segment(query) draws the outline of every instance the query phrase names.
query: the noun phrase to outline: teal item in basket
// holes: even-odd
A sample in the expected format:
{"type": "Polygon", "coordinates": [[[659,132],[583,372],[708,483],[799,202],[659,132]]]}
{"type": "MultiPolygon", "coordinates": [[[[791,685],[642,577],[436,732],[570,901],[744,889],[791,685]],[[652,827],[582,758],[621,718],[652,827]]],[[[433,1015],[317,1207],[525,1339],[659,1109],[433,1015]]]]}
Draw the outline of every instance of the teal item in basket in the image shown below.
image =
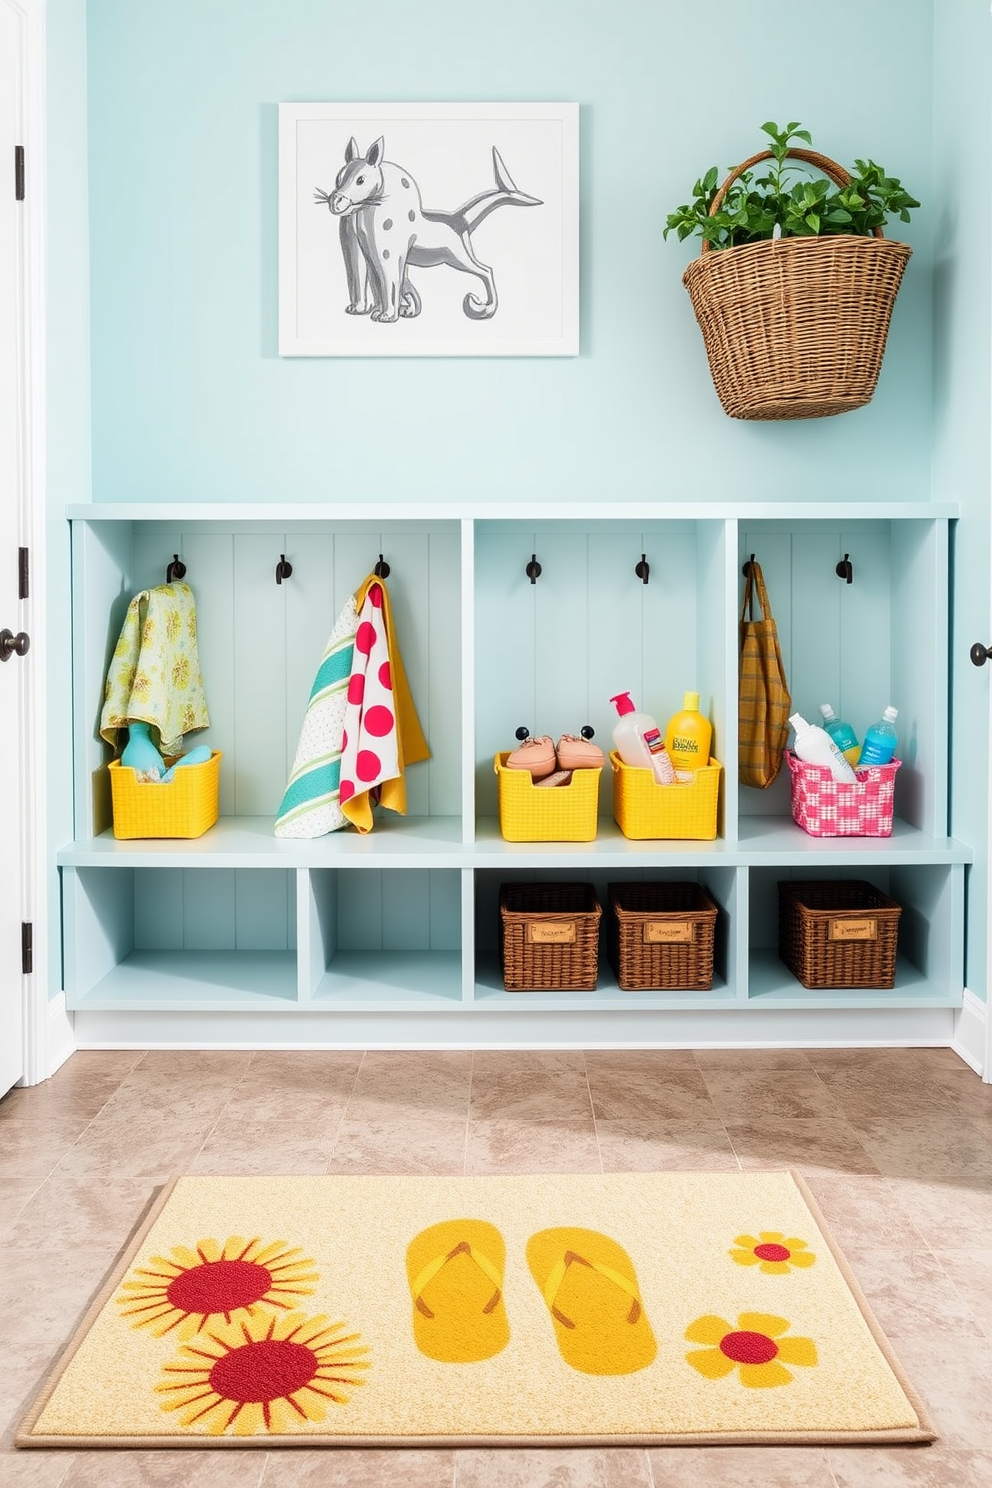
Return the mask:
{"type": "Polygon", "coordinates": [[[207,746],[197,746],[179,758],[165,772],[162,778],[164,783],[171,781],[177,768],[184,766],[203,764],[210,760],[213,751],[207,746]]]}
{"type": "Polygon", "coordinates": [[[898,716],[898,710],[889,704],[883,711],[882,718],[867,728],[857,768],[864,768],[868,766],[888,764],[893,760],[898,743],[898,739],[895,721],[898,716]]]}
{"type": "Polygon", "coordinates": [[[136,773],[162,778],[166,769],[164,759],[150,739],[150,724],[139,721],[131,721],[128,725],[128,741],[123,750],[120,763],[124,767],[134,769],[136,773]]]}

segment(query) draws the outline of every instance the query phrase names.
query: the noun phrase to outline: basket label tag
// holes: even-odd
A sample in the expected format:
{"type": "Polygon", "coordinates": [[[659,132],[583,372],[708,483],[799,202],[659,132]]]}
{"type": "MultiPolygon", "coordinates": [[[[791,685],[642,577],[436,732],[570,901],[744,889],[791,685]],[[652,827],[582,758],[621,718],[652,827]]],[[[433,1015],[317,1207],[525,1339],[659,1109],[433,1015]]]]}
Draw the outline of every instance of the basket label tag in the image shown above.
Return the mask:
{"type": "Polygon", "coordinates": [[[532,944],[573,944],[576,939],[576,921],[539,922],[527,921],[527,943],[532,944]]]}
{"type": "Polygon", "coordinates": [[[853,919],[834,919],[829,922],[828,939],[836,941],[871,940],[877,940],[877,919],[870,917],[853,919]]]}
{"type": "Polygon", "coordinates": [[[694,941],[695,923],[689,920],[681,921],[663,920],[663,921],[645,921],[643,928],[643,940],[646,944],[669,943],[690,943],[694,941]]]}

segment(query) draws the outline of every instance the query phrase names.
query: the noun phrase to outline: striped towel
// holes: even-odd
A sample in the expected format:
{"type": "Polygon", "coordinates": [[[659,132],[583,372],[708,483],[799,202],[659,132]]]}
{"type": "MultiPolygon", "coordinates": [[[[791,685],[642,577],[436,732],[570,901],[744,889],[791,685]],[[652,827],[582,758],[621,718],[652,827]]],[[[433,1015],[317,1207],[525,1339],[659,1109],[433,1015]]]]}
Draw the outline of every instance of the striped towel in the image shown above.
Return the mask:
{"type": "Polygon", "coordinates": [[[312,687],[290,778],[276,817],[275,834],[279,838],[313,839],[346,825],[339,801],[342,744],[359,614],[354,597],[350,597],[331,632],[312,687]]]}

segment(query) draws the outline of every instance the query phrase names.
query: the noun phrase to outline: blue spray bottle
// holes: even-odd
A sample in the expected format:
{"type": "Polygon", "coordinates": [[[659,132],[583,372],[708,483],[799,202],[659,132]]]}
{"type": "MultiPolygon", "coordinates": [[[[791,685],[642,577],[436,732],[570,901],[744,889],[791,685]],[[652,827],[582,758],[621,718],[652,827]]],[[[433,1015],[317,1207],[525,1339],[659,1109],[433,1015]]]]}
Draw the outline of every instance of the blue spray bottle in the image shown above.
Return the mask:
{"type": "Polygon", "coordinates": [[[882,718],[867,729],[857,768],[863,768],[867,766],[888,764],[894,757],[898,741],[898,736],[894,725],[899,711],[890,705],[883,710],[882,718]]]}

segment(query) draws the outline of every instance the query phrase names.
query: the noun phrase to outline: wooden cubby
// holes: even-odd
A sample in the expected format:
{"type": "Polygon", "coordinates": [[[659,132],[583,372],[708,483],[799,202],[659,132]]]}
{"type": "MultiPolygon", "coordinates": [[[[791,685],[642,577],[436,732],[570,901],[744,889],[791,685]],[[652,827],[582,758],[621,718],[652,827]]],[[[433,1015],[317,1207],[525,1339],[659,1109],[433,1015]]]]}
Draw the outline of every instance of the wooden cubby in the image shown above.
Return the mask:
{"type": "Polygon", "coordinates": [[[947,836],[949,505],[852,502],[745,508],[700,504],[604,502],[602,507],[192,506],[89,506],[72,508],[75,838],[57,854],[63,880],[65,988],[80,1044],[563,1045],[911,1041],[941,1037],[963,995],[964,875],[972,850],[947,836]],[[610,769],[602,774],[598,836],[592,843],[511,844],[500,837],[493,758],[521,726],[556,737],[589,724],[608,750],[615,692],[629,690],[640,708],[666,718],[689,689],[699,689],[724,771],[715,841],[628,841],[612,821],[610,769]],[[367,837],[347,829],[307,843],[275,839],[272,824],[294,755],[312,678],[334,618],[382,552],[392,569],[387,583],[408,676],[432,756],[408,771],[409,816],[382,812],[367,837]],[[195,841],[117,841],[112,835],[105,746],[97,733],[107,665],[132,593],[161,582],[177,553],[196,598],[201,663],[212,725],[195,739],[223,751],[220,822],[195,841]],[[499,882],[527,878],[585,878],[601,892],[617,877],[691,878],[703,882],[721,907],[712,992],[620,992],[603,954],[595,993],[505,993],[498,969],[496,918],[499,882]],[[898,705],[901,759],[892,837],[811,839],[791,821],[786,773],[766,793],[738,787],[736,767],[737,646],[743,563],[753,552],[761,562],[775,610],[795,709],[814,719],[823,700],[862,729],[889,701],[898,705]],[[774,884],[783,876],[868,878],[905,906],[895,989],[807,991],[775,955],[774,884]],[[285,553],[293,576],[276,585],[275,565],[285,553]],[[846,554],[853,568],[850,585],[835,570],[846,554]],[[534,583],[526,570],[534,555],[542,568],[534,583]],[[645,555],[648,582],[634,571],[645,555]]]}

